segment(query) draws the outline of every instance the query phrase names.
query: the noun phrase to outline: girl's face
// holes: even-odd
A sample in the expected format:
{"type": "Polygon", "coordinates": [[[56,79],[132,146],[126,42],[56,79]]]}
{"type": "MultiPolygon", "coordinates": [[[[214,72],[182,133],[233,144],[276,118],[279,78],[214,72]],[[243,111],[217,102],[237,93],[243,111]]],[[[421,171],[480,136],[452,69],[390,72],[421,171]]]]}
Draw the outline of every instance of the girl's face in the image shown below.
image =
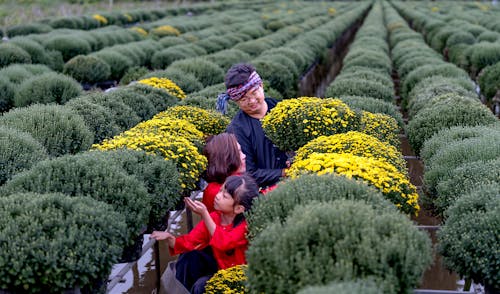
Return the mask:
{"type": "Polygon", "coordinates": [[[223,186],[216,195],[216,196],[214,200],[214,207],[215,209],[224,213],[230,213],[234,211],[234,202],[235,202],[232,196],[225,190],[223,186]]]}
{"type": "Polygon", "coordinates": [[[242,152],[241,147],[241,146],[238,142],[237,144],[240,156],[240,162],[241,160],[240,168],[238,170],[239,173],[244,173],[246,170],[246,155],[242,152]]]}

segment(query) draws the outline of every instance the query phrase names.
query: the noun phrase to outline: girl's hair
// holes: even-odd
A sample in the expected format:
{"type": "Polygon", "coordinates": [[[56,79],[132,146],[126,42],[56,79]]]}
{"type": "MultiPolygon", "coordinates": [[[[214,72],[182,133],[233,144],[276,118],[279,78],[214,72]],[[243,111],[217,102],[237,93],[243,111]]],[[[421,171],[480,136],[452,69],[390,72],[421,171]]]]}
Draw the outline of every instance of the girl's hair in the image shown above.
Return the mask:
{"type": "MultiPolygon", "coordinates": [[[[248,175],[244,174],[243,175],[229,176],[226,180],[223,187],[225,191],[231,195],[234,200],[234,205],[241,205],[245,208],[245,212],[251,209],[252,203],[254,198],[258,197],[259,193],[259,187],[253,178],[248,175]]],[[[235,218],[233,222],[233,227],[234,227],[241,223],[244,219],[244,213],[239,213],[235,218]]]]}
{"type": "Polygon", "coordinates": [[[221,133],[221,134],[209,137],[203,151],[203,155],[207,156],[208,164],[205,177],[208,182],[213,182],[224,183],[227,177],[236,172],[241,167],[241,160],[236,138],[234,134],[226,133],[221,133]]]}
{"type": "Polygon", "coordinates": [[[248,80],[248,79],[251,74],[255,69],[251,64],[245,63],[240,63],[232,66],[227,72],[225,76],[225,84],[226,88],[230,88],[245,84],[248,80]]]}

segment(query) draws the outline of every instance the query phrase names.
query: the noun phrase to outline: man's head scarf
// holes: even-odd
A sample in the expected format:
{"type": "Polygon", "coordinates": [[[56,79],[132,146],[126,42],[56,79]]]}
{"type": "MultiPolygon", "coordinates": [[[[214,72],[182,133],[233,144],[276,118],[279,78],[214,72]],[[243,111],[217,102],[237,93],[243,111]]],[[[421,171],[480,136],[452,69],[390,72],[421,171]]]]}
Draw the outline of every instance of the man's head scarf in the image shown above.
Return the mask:
{"type": "Polygon", "coordinates": [[[216,109],[220,112],[224,114],[227,112],[227,101],[230,99],[234,101],[237,101],[244,97],[247,93],[257,87],[262,85],[262,81],[260,77],[257,72],[253,71],[250,75],[248,79],[244,84],[233,87],[227,89],[225,93],[218,95],[216,109]]]}

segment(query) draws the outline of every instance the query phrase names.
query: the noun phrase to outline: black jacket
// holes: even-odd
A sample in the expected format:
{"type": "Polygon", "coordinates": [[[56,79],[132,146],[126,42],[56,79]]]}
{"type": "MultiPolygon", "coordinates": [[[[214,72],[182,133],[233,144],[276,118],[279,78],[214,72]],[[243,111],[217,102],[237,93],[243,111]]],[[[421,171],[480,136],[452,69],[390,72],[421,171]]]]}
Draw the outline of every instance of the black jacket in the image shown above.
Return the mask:
{"type": "MultiPolygon", "coordinates": [[[[272,185],[279,181],[282,173],[282,169],[286,167],[286,163],[287,157],[285,153],[277,148],[265,135],[260,120],[252,117],[240,110],[234,117],[227,128],[227,132],[235,134],[243,152],[246,156],[246,170],[257,182],[259,186],[264,187],[272,185]]],[[[274,99],[265,97],[265,101],[268,105],[268,113],[279,102],[274,99]]]]}

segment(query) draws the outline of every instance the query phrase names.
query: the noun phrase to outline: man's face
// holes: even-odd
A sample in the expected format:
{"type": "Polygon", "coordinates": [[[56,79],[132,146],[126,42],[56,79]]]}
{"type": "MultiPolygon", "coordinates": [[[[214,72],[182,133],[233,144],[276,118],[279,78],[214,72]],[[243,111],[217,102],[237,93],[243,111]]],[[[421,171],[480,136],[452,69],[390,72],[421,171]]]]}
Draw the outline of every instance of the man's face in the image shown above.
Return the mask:
{"type": "Polygon", "coordinates": [[[236,101],[241,110],[250,115],[255,114],[260,114],[265,105],[264,97],[265,98],[263,89],[262,85],[260,85],[255,87],[249,91],[240,99],[236,101]]]}

